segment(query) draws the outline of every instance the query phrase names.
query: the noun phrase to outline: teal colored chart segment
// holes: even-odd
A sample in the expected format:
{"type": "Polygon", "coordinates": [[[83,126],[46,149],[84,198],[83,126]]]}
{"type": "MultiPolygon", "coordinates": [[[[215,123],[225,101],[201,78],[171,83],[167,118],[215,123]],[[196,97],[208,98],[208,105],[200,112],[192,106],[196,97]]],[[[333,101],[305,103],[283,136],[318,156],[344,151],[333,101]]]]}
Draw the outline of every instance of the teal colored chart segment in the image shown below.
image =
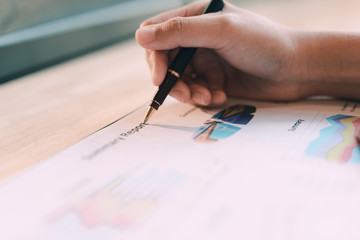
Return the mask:
{"type": "Polygon", "coordinates": [[[360,163],[360,147],[356,140],[356,134],[360,129],[360,116],[353,116],[338,114],[325,119],[330,123],[330,126],[325,128],[321,129],[318,138],[308,144],[306,151],[306,155],[312,157],[317,157],[326,159],[333,162],[348,163],[360,163]]]}
{"type": "Polygon", "coordinates": [[[220,111],[214,115],[209,120],[205,121],[203,125],[196,130],[193,136],[193,139],[198,142],[208,143],[211,142],[215,142],[219,140],[229,138],[243,128],[241,127],[249,124],[253,118],[256,111],[256,106],[240,105],[235,105],[220,111]]]}
{"type": "Polygon", "coordinates": [[[193,136],[193,138],[195,138],[207,131],[208,129],[212,127],[214,123],[208,123],[201,126],[201,127],[196,130],[193,136]]]}
{"type": "Polygon", "coordinates": [[[343,138],[341,134],[344,129],[346,128],[345,125],[340,122],[341,119],[345,119],[349,117],[345,115],[338,115],[327,118],[327,121],[332,125],[328,127],[320,130],[320,137],[315,140],[310,144],[309,145],[306,151],[306,155],[311,156],[316,156],[324,158],[326,158],[327,150],[328,149],[330,149],[343,141],[343,138]]]}
{"type": "Polygon", "coordinates": [[[360,163],[360,146],[357,146],[359,147],[353,149],[352,154],[352,155],[349,161],[353,163],[360,163]]]}
{"type": "Polygon", "coordinates": [[[227,138],[231,136],[241,129],[242,128],[234,126],[227,124],[221,123],[217,123],[215,126],[215,127],[209,137],[210,137],[210,139],[218,140],[227,138]]]}

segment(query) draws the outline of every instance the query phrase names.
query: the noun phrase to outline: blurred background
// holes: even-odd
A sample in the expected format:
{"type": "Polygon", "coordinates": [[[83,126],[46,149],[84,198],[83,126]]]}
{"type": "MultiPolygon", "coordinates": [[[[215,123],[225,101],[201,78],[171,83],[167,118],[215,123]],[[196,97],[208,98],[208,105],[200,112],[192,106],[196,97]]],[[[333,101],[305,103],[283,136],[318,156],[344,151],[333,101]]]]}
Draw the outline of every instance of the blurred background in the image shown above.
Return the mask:
{"type": "MultiPolygon", "coordinates": [[[[61,0],[0,0],[0,83],[15,79],[20,76],[111,44],[133,37],[136,29],[143,20],[157,13],[189,3],[192,0],[61,0]]],[[[358,11],[350,7],[351,3],[360,0],[348,0],[341,4],[342,0],[230,0],[229,2],[259,13],[280,22],[297,27],[303,27],[311,29],[336,29],[344,26],[343,21],[352,23],[351,19],[346,19],[347,11],[358,11]],[[323,11],[325,5],[328,12],[322,14],[322,19],[317,18],[319,11],[323,11]],[[301,23],[292,19],[304,19],[301,23]]],[[[358,27],[358,22],[346,25],[350,29],[358,27]]]]}
{"type": "Polygon", "coordinates": [[[0,0],[0,84],[28,73],[54,64],[125,39],[133,37],[134,32],[143,20],[157,13],[180,6],[189,2],[184,0],[68,0],[0,0]]]}

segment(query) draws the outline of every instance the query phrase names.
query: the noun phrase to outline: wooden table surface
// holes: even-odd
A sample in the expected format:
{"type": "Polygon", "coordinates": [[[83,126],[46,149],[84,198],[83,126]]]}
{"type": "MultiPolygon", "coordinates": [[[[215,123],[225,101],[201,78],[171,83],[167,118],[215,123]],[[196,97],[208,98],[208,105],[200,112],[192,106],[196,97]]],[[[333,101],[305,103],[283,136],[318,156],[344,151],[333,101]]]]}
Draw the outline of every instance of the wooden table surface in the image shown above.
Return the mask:
{"type": "MultiPolygon", "coordinates": [[[[151,84],[149,71],[144,56],[144,52],[133,39],[75,59],[32,74],[0,86],[0,179],[10,176],[24,169],[49,157],[84,138],[95,131],[116,120],[136,107],[148,102],[156,89],[151,84]]],[[[360,31],[360,0],[318,0],[288,1],[276,0],[261,2],[238,4],[242,7],[256,12],[276,21],[299,28],[317,30],[337,30],[360,31]]]]}

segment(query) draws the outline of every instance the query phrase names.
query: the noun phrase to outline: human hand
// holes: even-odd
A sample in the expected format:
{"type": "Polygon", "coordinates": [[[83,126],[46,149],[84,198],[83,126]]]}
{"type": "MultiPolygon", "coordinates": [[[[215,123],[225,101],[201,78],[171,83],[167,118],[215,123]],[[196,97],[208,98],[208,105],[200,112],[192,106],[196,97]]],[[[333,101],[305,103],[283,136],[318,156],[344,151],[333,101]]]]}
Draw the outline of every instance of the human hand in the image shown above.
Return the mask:
{"type": "Polygon", "coordinates": [[[200,48],[194,56],[190,64],[182,76],[169,94],[182,102],[191,102],[197,105],[214,106],[224,104],[228,96],[264,100],[293,100],[305,97],[308,94],[297,73],[301,72],[301,64],[296,63],[296,46],[291,29],[248,11],[236,7],[225,1],[223,12],[201,15],[209,1],[202,1],[193,3],[183,7],[163,13],[145,21],[136,32],[136,39],[139,44],[146,49],[147,58],[151,71],[154,85],[159,86],[164,79],[168,66],[179,47],[196,47],[200,48]]]}

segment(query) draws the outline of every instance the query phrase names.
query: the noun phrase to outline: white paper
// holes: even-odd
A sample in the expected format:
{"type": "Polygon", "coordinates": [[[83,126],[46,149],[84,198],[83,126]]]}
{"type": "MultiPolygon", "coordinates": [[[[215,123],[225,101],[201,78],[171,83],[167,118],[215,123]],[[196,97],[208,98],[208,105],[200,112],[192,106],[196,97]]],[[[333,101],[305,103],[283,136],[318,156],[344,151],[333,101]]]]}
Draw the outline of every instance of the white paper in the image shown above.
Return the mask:
{"type": "Polygon", "coordinates": [[[360,125],[360,110],[355,103],[325,100],[311,100],[302,102],[278,104],[261,102],[235,101],[229,103],[237,113],[230,124],[224,116],[212,117],[228,107],[217,109],[202,109],[168,99],[146,126],[141,123],[147,109],[145,105],[51,158],[3,182],[0,186],[0,239],[104,240],[121,239],[257,239],[297,239],[360,239],[359,223],[360,219],[360,148],[355,141],[355,131],[360,125]],[[207,132],[199,133],[208,128],[212,132],[209,139],[207,132]]]}

